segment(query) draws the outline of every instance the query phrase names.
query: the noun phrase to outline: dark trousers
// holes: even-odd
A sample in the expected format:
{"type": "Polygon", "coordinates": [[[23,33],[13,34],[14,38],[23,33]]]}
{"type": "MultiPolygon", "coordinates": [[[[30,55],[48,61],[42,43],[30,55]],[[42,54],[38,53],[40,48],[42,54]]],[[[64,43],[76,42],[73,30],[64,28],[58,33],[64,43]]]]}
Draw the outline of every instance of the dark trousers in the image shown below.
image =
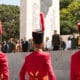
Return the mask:
{"type": "Polygon", "coordinates": [[[53,50],[59,50],[59,46],[54,46],[53,50]]]}

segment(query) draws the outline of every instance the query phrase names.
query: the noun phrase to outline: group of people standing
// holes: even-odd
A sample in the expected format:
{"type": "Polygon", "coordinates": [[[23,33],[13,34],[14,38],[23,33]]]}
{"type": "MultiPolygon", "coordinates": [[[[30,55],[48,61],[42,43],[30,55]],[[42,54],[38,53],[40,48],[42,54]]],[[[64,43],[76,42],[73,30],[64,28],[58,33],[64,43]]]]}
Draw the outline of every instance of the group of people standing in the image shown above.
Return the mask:
{"type": "Polygon", "coordinates": [[[2,44],[2,51],[5,53],[10,53],[15,52],[13,53],[18,52],[27,52],[28,50],[28,41],[26,41],[25,37],[24,39],[21,43],[21,41],[17,39],[16,41],[13,41],[13,38],[11,38],[7,41],[9,42],[5,41],[3,41],[2,44]]]}
{"type": "Polygon", "coordinates": [[[79,35],[76,35],[75,33],[70,34],[68,37],[65,37],[58,34],[57,34],[57,31],[56,30],[54,30],[54,34],[52,35],[52,40],[50,42],[49,37],[46,37],[46,41],[44,42],[44,46],[45,48],[44,48],[45,50],[51,50],[52,49],[54,51],[54,50],[75,50],[75,49],[79,49],[80,48],[80,34],[79,35]],[[65,40],[64,38],[66,38],[65,40]],[[46,47],[46,46],[48,46],[46,47]],[[67,39],[67,40],[66,39],[67,39]]]}
{"type": "MultiPolygon", "coordinates": [[[[41,49],[43,49],[43,41],[44,33],[41,31],[34,31],[36,32],[32,32],[33,39],[33,43],[34,51],[33,51],[29,54],[26,56],[24,64],[23,63],[22,67],[20,71],[20,75],[19,76],[20,80],[26,80],[25,75],[26,77],[26,73],[28,73],[29,80],[56,80],[56,74],[55,76],[54,71],[52,67],[50,54],[46,52],[45,52],[41,49]]],[[[70,80],[80,80],[80,64],[79,66],[80,62],[80,51],[75,52],[71,57],[71,61],[70,76],[70,80]]],[[[0,43],[0,80],[9,80],[9,71],[8,62],[6,54],[3,53],[1,49],[2,49],[2,45],[0,43]]],[[[59,49],[59,46],[57,45],[52,49],[56,50],[54,49],[59,49]]],[[[58,39],[59,37],[57,34],[56,38],[58,39]]],[[[54,38],[53,36],[53,40],[55,40],[54,38]]],[[[55,44],[59,44],[61,43],[57,43],[55,44]]]]}
{"type": "MultiPolygon", "coordinates": [[[[80,46],[80,35],[76,37],[75,38],[75,34],[74,33],[69,36],[67,41],[63,40],[64,38],[64,37],[58,34],[56,29],[55,31],[54,29],[54,32],[52,36],[52,38],[50,41],[49,37],[46,37],[45,41],[44,42],[43,50],[45,51],[54,50],[52,51],[57,50],[64,50],[69,49],[67,50],[72,49],[78,49],[80,46]]],[[[33,46],[32,45],[32,39],[26,40],[26,38],[19,40],[20,39],[13,40],[15,39],[11,38],[7,41],[3,41],[2,44],[2,51],[5,53],[10,53],[15,52],[13,53],[24,52],[30,52],[34,50],[33,46]]]]}

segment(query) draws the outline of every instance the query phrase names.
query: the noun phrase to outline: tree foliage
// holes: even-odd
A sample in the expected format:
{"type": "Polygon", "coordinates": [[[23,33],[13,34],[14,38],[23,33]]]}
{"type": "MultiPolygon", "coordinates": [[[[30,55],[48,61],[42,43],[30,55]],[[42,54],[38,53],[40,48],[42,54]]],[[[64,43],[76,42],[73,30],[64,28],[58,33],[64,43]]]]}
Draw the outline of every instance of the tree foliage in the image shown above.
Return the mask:
{"type": "Polygon", "coordinates": [[[68,34],[72,32],[76,33],[77,31],[76,25],[78,20],[79,22],[80,18],[80,1],[76,0],[72,0],[74,1],[71,1],[69,5],[65,8],[65,7],[60,10],[60,18],[61,24],[60,22],[61,30],[61,34],[65,34],[63,33],[68,34]]]}
{"type": "MultiPolygon", "coordinates": [[[[60,25],[61,28],[60,29],[61,34],[65,34],[63,33],[68,34],[69,34],[73,32],[75,32],[76,34],[77,30],[76,25],[77,21],[80,21],[80,0],[60,0],[60,22],[61,20],[60,25]]],[[[20,22],[19,19],[20,15],[18,14],[20,14],[20,10],[19,6],[4,5],[0,5],[0,18],[2,22],[3,30],[3,39],[7,39],[11,37],[14,37],[12,38],[17,37],[18,39],[19,35],[19,28],[20,24],[19,26],[20,22]]]]}
{"type": "Polygon", "coordinates": [[[2,22],[3,32],[3,37],[2,35],[3,39],[7,39],[11,37],[15,38],[13,37],[16,37],[14,36],[19,37],[19,20],[20,14],[19,16],[20,12],[19,6],[7,5],[0,5],[0,18],[2,22]]]}
{"type": "Polygon", "coordinates": [[[71,2],[73,0],[60,0],[60,9],[64,8],[68,8],[67,7],[71,2]]]}

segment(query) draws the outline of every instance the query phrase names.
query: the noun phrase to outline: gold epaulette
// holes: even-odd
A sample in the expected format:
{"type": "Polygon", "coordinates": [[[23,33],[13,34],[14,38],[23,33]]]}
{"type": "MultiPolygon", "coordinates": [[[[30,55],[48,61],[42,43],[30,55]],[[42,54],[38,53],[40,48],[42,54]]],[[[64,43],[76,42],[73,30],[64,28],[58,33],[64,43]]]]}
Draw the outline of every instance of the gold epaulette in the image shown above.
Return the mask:
{"type": "Polygon", "coordinates": [[[37,72],[34,74],[31,72],[29,73],[32,78],[36,80],[40,80],[38,78],[39,71],[35,71],[37,72]]]}

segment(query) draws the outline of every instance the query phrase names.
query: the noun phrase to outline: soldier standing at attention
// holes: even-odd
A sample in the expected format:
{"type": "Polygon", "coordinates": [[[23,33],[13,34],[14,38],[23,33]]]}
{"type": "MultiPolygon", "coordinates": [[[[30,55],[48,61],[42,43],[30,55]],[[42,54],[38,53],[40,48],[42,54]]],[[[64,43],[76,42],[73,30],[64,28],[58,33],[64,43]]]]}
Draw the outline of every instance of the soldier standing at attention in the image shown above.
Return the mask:
{"type": "Polygon", "coordinates": [[[71,57],[71,62],[70,75],[70,80],[80,80],[80,51],[78,51],[74,53],[71,57]]]}
{"type": "Polygon", "coordinates": [[[26,73],[28,73],[29,79],[30,80],[56,80],[56,78],[52,68],[50,54],[42,51],[43,45],[44,30],[45,29],[44,26],[44,22],[43,13],[40,13],[41,28],[41,30],[36,31],[32,32],[33,42],[32,41],[34,49],[34,50],[30,55],[26,56],[25,61],[21,69],[20,74],[20,80],[25,80],[26,73]]]}
{"type": "MultiPolygon", "coordinates": [[[[80,50],[75,52],[74,53],[71,57],[71,64],[70,67],[71,65],[70,70],[70,80],[80,80],[80,50]]],[[[77,25],[79,33],[80,35],[80,21],[77,25]]]]}
{"type": "Polygon", "coordinates": [[[8,62],[6,54],[3,53],[1,49],[2,49],[2,46],[0,42],[0,80],[9,80],[9,73],[8,62]]]}
{"type": "Polygon", "coordinates": [[[29,76],[29,80],[56,80],[56,78],[52,68],[50,54],[42,51],[43,45],[43,39],[44,33],[41,31],[34,31],[36,32],[32,32],[33,40],[34,51],[30,54],[31,55],[26,56],[25,61],[21,69],[20,74],[20,80],[25,80],[25,78],[26,72],[27,72],[29,76]]]}

